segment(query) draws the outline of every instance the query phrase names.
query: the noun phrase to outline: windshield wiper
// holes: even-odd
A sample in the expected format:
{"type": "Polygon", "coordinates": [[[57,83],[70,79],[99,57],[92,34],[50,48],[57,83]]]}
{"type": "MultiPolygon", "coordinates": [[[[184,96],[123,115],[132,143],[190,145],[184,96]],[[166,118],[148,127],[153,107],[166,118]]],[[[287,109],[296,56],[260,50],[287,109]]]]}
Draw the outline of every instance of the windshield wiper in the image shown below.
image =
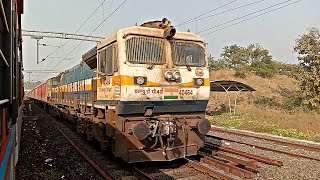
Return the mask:
{"type": "Polygon", "coordinates": [[[152,70],[154,68],[155,64],[154,63],[150,64],[147,68],[147,69],[152,70]]]}

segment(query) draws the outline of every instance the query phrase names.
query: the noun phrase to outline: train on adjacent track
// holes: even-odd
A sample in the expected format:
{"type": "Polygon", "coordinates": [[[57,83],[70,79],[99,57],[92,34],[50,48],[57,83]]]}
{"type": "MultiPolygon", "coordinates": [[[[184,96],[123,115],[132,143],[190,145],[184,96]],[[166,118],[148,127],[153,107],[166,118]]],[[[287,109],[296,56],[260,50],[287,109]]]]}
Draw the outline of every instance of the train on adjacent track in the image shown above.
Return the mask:
{"type": "Polygon", "coordinates": [[[21,16],[23,13],[23,0],[7,0],[0,2],[0,6],[1,10],[0,14],[1,18],[0,32],[0,140],[0,179],[15,179],[15,168],[18,160],[20,143],[20,138],[22,115],[24,93],[23,88],[23,76],[22,72],[23,68],[22,49],[21,16]]]}
{"type": "Polygon", "coordinates": [[[88,140],[99,141],[101,149],[111,148],[115,157],[119,157],[128,162],[159,161],[169,161],[197,154],[198,150],[204,146],[205,134],[209,132],[211,124],[205,117],[205,112],[210,94],[210,87],[209,70],[206,55],[206,46],[204,39],[193,33],[187,32],[178,32],[165,17],[162,21],[147,22],[141,25],[120,29],[100,42],[92,49],[83,55],[80,64],[47,80],[28,93],[27,96],[42,106],[56,117],[70,120],[76,124],[77,131],[84,134],[88,140]]]}

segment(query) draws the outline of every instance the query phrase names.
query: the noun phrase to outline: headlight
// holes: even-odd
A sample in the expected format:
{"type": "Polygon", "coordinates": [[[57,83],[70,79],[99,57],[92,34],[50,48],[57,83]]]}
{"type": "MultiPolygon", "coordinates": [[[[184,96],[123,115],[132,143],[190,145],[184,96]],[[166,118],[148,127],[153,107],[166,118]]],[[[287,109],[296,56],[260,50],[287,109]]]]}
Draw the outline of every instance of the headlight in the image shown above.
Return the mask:
{"type": "Polygon", "coordinates": [[[147,124],[141,122],[137,124],[134,127],[132,132],[135,137],[140,140],[142,140],[146,138],[150,133],[150,129],[147,124]]]}
{"type": "Polygon", "coordinates": [[[173,76],[175,80],[179,80],[181,77],[181,76],[180,72],[175,72],[173,76]]]}
{"type": "Polygon", "coordinates": [[[147,78],[145,77],[137,76],[139,77],[134,77],[134,83],[140,85],[145,85],[147,81],[147,78]]]}
{"type": "Polygon", "coordinates": [[[165,77],[167,80],[171,80],[173,77],[173,73],[169,71],[165,72],[165,77]]]}
{"type": "Polygon", "coordinates": [[[136,81],[138,82],[136,83],[141,85],[144,84],[145,81],[144,78],[140,77],[137,77],[136,81]]]}
{"type": "Polygon", "coordinates": [[[194,80],[194,84],[197,86],[202,86],[204,83],[204,79],[202,78],[195,78],[194,80]]]}

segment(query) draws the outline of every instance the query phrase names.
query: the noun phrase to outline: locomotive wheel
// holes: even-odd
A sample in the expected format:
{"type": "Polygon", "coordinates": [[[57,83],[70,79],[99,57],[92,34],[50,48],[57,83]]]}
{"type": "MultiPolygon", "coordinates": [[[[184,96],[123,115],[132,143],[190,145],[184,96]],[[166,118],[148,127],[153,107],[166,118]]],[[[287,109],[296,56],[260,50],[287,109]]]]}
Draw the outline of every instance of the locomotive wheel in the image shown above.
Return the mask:
{"type": "Polygon", "coordinates": [[[86,133],[86,140],[88,141],[92,141],[93,139],[93,134],[91,133],[86,133]]]}
{"type": "Polygon", "coordinates": [[[105,152],[107,148],[107,143],[105,141],[101,140],[100,142],[99,140],[100,146],[100,150],[101,152],[105,152]]]}
{"type": "Polygon", "coordinates": [[[76,124],[76,132],[80,134],[83,133],[82,126],[80,120],[78,120],[76,124]]]}

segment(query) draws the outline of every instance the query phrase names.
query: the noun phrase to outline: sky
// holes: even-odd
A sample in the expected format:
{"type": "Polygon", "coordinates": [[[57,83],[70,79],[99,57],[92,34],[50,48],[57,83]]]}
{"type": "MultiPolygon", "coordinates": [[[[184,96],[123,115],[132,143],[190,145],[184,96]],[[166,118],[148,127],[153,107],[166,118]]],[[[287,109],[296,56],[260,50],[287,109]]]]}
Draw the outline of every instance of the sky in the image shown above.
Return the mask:
{"type": "MultiPolygon", "coordinates": [[[[178,31],[185,31],[189,30],[204,37],[207,44],[207,53],[218,59],[222,51],[223,47],[235,44],[242,46],[246,46],[253,43],[258,43],[263,47],[269,50],[274,60],[289,63],[298,63],[297,56],[292,50],[299,35],[307,32],[307,28],[313,27],[320,28],[320,12],[318,8],[320,5],[320,0],[304,0],[294,3],[298,0],[173,0],[127,0],[116,12],[115,9],[125,0],[72,0],[57,0],[53,1],[45,0],[32,0],[24,2],[24,13],[22,16],[22,30],[29,30],[74,33],[83,24],[82,28],[76,33],[79,34],[106,37],[117,30],[121,28],[132,26],[148,21],[160,20],[164,17],[168,18],[178,31]],[[182,22],[198,17],[197,21],[188,24],[180,25],[182,22]],[[268,13],[268,11],[288,5],[289,6],[268,13]],[[97,10],[84,25],[85,20],[97,9],[97,10]],[[211,12],[203,16],[197,17],[207,12],[211,12]],[[212,15],[209,18],[201,19],[203,17],[212,15]],[[252,19],[242,22],[241,21],[252,17],[252,19]],[[209,28],[213,28],[208,31],[200,32],[209,28]],[[266,13],[258,17],[254,17],[262,13],[266,13]],[[267,8],[265,11],[255,12],[267,8]],[[242,6],[245,7],[235,9],[242,6]],[[103,22],[101,26],[97,26],[103,22]]],[[[58,73],[71,68],[79,63],[83,54],[95,46],[95,42],[84,42],[71,40],[44,38],[39,42],[50,46],[40,46],[40,60],[48,56],[51,52],[56,51],[44,61],[39,64],[36,63],[36,41],[30,37],[23,37],[23,58],[25,70],[51,70],[55,72],[39,73],[34,71],[30,74],[25,73],[25,81],[29,81],[29,74],[31,81],[43,81],[54,76],[58,73]],[[61,45],[67,41],[67,43],[64,47],[57,50],[57,46],[61,45]]]]}

